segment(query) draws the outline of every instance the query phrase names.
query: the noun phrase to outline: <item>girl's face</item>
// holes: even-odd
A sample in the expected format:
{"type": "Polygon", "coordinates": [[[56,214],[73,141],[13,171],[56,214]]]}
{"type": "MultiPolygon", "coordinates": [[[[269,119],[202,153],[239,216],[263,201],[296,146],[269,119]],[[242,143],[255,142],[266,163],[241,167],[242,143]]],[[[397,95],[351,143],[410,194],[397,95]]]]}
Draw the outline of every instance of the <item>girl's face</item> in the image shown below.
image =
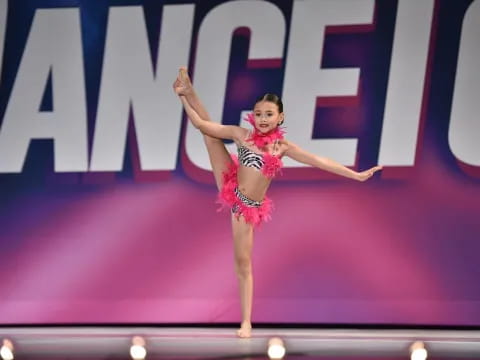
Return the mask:
{"type": "Polygon", "coordinates": [[[255,126],[259,131],[263,133],[267,133],[277,127],[279,123],[283,121],[284,117],[284,113],[279,113],[278,107],[275,103],[267,101],[261,101],[256,103],[253,110],[255,121],[255,126]]]}

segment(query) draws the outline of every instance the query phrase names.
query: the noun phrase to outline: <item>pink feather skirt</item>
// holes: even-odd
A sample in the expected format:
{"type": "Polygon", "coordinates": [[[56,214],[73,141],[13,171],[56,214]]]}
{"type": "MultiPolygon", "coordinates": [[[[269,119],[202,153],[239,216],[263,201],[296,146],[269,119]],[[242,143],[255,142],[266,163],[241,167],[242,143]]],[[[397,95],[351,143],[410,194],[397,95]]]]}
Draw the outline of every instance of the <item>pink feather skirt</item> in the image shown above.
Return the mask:
{"type": "Polygon", "coordinates": [[[223,186],[219,193],[217,202],[221,205],[219,211],[228,208],[238,219],[241,215],[247,223],[257,226],[261,224],[262,222],[270,220],[271,216],[270,215],[273,208],[273,201],[266,196],[261,202],[256,202],[247,198],[247,197],[239,192],[238,187],[237,172],[238,174],[238,160],[236,156],[232,155],[232,160],[227,169],[223,174],[223,186]],[[258,203],[252,206],[251,203],[258,203]]]}

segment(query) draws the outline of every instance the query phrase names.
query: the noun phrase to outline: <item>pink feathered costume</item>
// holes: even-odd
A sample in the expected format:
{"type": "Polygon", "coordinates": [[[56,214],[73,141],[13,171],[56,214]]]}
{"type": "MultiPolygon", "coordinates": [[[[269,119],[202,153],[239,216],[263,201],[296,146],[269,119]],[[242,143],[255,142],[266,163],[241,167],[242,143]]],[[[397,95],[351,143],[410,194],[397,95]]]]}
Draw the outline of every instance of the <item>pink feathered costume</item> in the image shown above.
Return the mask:
{"type": "MultiPolygon", "coordinates": [[[[237,156],[232,155],[232,160],[227,169],[223,174],[223,185],[218,197],[218,201],[222,206],[219,210],[229,208],[238,217],[243,216],[246,222],[256,226],[265,221],[267,221],[271,218],[270,214],[273,209],[273,204],[272,200],[266,197],[260,202],[249,199],[238,190],[238,182],[237,178],[239,163],[237,156]]],[[[283,138],[284,130],[279,127],[266,134],[263,134],[255,128],[254,115],[250,113],[245,119],[254,126],[254,130],[246,141],[255,144],[260,150],[268,144],[277,142],[283,138]]],[[[268,178],[272,178],[281,170],[282,162],[280,158],[274,155],[265,152],[261,154],[263,161],[263,165],[261,169],[262,174],[268,178]]]]}

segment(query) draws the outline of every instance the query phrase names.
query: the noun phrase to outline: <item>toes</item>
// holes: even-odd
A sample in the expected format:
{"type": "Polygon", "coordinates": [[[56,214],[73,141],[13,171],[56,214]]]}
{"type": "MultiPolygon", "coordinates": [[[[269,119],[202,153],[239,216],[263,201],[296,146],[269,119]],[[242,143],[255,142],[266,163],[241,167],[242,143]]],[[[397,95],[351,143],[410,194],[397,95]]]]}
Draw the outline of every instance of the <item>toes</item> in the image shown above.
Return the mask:
{"type": "Polygon", "coordinates": [[[237,336],[241,338],[250,338],[251,336],[251,330],[249,329],[238,329],[237,332],[237,336]]]}

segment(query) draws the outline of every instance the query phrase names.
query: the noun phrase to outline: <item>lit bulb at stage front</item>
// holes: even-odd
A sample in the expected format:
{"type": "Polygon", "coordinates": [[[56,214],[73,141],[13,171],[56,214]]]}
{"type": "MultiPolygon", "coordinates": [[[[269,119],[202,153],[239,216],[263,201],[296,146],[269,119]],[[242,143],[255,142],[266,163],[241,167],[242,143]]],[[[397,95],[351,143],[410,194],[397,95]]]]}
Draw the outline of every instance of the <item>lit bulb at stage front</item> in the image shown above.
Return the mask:
{"type": "Polygon", "coordinates": [[[286,350],[286,349],[282,340],[283,339],[277,338],[279,337],[274,337],[269,340],[267,353],[270,359],[281,359],[285,356],[286,350]]]}
{"type": "Polygon", "coordinates": [[[132,340],[132,345],[130,348],[130,355],[133,360],[141,360],[145,359],[147,352],[145,346],[145,341],[142,337],[138,336],[134,336],[132,340]]]}
{"type": "Polygon", "coordinates": [[[410,352],[411,360],[426,360],[428,355],[428,354],[423,342],[419,341],[417,341],[412,344],[410,348],[410,352]]]}
{"type": "Polygon", "coordinates": [[[7,339],[4,339],[3,342],[2,346],[0,349],[0,356],[2,359],[3,360],[13,360],[14,358],[13,349],[14,351],[13,345],[11,341],[7,339]]]}

